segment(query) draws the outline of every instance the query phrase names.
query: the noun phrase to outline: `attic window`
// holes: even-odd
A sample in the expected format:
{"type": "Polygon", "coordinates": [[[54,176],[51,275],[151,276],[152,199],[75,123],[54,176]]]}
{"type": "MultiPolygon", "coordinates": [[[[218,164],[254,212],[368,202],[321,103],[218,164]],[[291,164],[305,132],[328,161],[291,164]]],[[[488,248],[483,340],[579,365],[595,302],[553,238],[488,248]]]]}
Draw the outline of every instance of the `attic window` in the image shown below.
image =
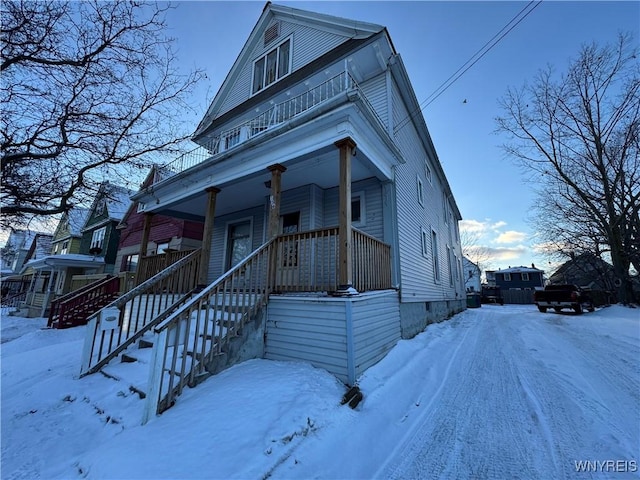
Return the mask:
{"type": "Polygon", "coordinates": [[[291,39],[289,38],[259,58],[254,63],[253,72],[252,95],[260,91],[289,74],[291,70],[291,39]]]}
{"type": "Polygon", "coordinates": [[[264,46],[266,46],[267,45],[278,37],[280,33],[280,24],[279,22],[275,22],[265,30],[264,35],[264,46]]]}

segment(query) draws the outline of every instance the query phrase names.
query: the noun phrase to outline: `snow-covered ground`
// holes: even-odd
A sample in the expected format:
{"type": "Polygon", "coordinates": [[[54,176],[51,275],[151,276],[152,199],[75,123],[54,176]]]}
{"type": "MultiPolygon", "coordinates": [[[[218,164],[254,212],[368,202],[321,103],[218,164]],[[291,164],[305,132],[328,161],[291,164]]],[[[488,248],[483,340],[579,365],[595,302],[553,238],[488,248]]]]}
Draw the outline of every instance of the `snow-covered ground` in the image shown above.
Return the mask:
{"type": "Polygon", "coordinates": [[[640,310],[614,306],[582,315],[540,313],[531,305],[486,306],[461,313],[448,321],[430,326],[414,339],[401,341],[384,360],[368,370],[358,381],[365,398],[355,410],[339,405],[346,388],[330,374],[306,364],[253,360],[236,366],[187,391],[173,408],[140,427],[142,401],[119,382],[96,373],[78,380],[84,327],[65,330],[42,330],[45,320],[1,316],[1,335],[1,479],[101,479],[298,478],[338,479],[373,478],[527,478],[640,478],[640,310]]]}

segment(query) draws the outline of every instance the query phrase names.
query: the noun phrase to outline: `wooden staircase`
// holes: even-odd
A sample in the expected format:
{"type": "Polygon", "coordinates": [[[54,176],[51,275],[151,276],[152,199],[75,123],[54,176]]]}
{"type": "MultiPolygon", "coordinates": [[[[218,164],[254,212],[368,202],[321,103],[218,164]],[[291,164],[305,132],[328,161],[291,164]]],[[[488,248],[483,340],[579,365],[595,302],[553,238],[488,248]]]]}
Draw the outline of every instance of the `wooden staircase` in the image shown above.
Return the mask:
{"type": "Polygon", "coordinates": [[[98,280],[56,299],[51,303],[47,326],[53,328],[68,328],[86,324],[90,316],[114,300],[119,296],[120,282],[119,277],[109,276],[108,277],[98,280]]]}

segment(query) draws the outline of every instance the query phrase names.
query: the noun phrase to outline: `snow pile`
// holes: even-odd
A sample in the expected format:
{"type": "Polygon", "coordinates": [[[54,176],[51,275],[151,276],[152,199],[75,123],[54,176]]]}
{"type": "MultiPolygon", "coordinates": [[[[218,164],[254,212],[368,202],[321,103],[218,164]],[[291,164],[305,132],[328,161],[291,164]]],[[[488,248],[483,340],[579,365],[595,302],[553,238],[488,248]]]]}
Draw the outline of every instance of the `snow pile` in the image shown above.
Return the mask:
{"type": "Polygon", "coordinates": [[[339,404],[346,388],[330,374],[307,364],[254,360],[240,364],[185,392],[173,408],[141,427],[142,401],[122,383],[98,374],[77,379],[85,327],[63,330],[43,330],[44,319],[27,319],[2,316],[2,367],[2,479],[93,478],[97,479],[296,478],[539,478],[579,477],[581,467],[603,478],[638,478],[640,439],[640,311],[616,306],[583,315],[540,313],[531,305],[493,305],[466,311],[446,322],[432,325],[414,339],[401,341],[384,360],[368,370],[358,381],[365,400],[354,410],[339,404]]]}

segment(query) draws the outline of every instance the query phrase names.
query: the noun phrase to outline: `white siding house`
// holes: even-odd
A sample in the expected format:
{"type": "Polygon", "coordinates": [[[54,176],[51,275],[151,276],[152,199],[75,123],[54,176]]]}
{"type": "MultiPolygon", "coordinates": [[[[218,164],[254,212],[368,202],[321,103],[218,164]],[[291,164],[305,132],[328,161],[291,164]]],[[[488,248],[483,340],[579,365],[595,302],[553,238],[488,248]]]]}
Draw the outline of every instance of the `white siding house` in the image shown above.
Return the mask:
{"type": "Polygon", "coordinates": [[[362,371],[380,359],[401,338],[410,338],[434,321],[440,321],[467,307],[458,224],[461,216],[443,170],[401,58],[383,26],[268,3],[192,138],[200,147],[166,166],[167,175],[131,197],[143,212],[201,221],[205,224],[199,279],[204,290],[185,305],[215,303],[212,292],[231,274],[237,283],[225,293],[250,296],[259,289],[264,307],[264,349],[252,353],[269,358],[306,360],[325,368],[351,384],[362,371]],[[249,288],[262,264],[249,261],[264,255],[264,278],[249,288]]]}

